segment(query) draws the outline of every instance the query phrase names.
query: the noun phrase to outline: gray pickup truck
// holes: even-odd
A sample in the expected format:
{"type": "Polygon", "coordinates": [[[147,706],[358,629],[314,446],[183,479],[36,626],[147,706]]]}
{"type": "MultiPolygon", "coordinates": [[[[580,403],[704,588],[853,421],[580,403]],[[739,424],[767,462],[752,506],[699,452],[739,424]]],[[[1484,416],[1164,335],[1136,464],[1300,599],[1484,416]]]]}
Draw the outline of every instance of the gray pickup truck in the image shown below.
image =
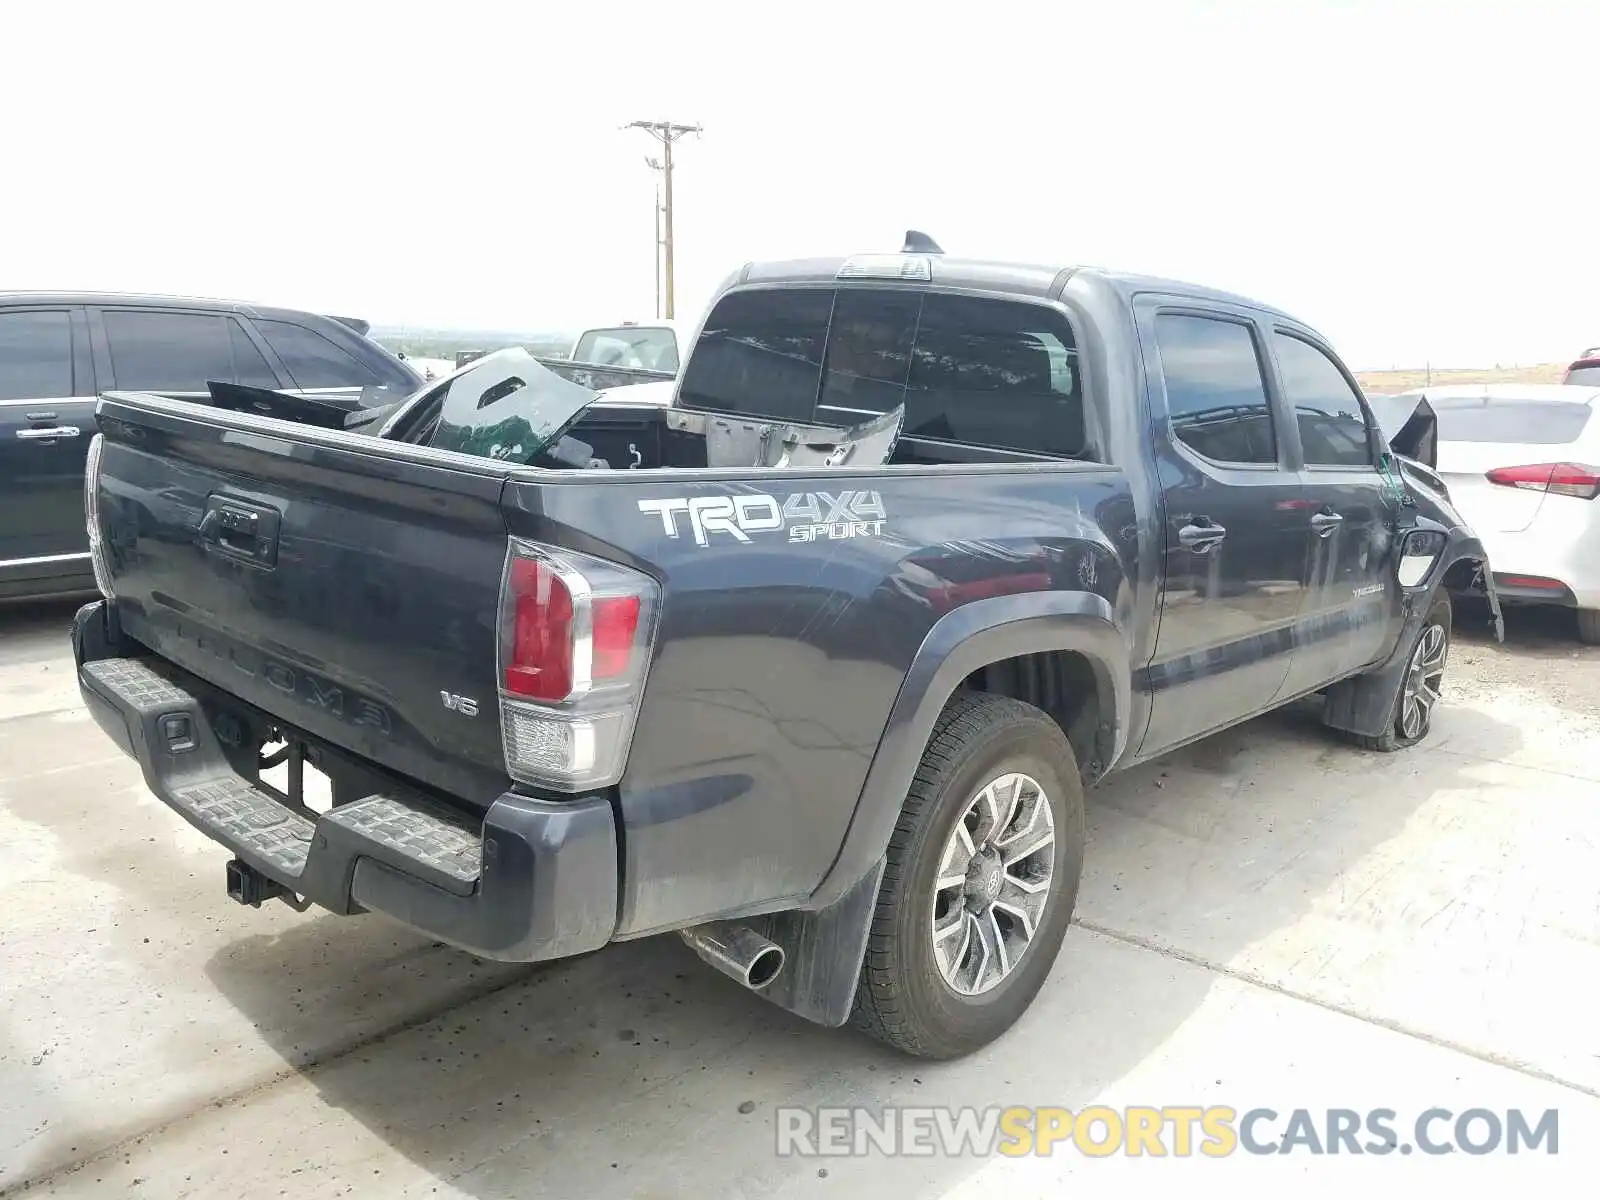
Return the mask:
{"type": "Polygon", "coordinates": [[[1006,1031],[1043,986],[1072,917],[1084,852],[1084,787],[1297,698],[1320,695],[1326,725],[1362,746],[1392,752],[1427,736],[1451,641],[1451,592],[1479,590],[1499,623],[1483,552],[1435,480],[1402,464],[1327,342],[1287,314],[1204,288],[1095,270],[956,261],[922,245],[921,252],[743,266],[711,303],[669,407],[607,405],[516,350],[490,355],[419,392],[373,433],[317,427],[143,394],[104,395],[87,483],[88,526],[103,599],[80,610],[72,633],[83,697],[103,730],[140,764],[150,790],[228,851],[231,898],[379,912],[485,957],[537,962],[670,931],[743,986],[810,1021],[855,1025],[917,1056],[959,1056],[1006,1031]],[[308,765],[331,780],[331,807],[313,807],[302,786],[308,765]],[[287,787],[265,777],[287,755],[287,787]]]}

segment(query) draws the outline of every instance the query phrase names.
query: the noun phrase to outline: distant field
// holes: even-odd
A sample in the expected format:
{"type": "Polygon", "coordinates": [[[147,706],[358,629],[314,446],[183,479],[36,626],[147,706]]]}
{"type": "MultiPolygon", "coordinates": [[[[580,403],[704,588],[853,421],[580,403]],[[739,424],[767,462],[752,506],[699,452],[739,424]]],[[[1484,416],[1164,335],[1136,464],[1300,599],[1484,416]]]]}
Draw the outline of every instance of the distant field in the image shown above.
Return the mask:
{"type": "Polygon", "coordinates": [[[1568,363],[1552,363],[1522,367],[1467,369],[1432,369],[1431,373],[1426,369],[1356,372],[1357,379],[1365,391],[1380,395],[1402,392],[1431,385],[1490,383],[1561,383],[1568,363]]]}

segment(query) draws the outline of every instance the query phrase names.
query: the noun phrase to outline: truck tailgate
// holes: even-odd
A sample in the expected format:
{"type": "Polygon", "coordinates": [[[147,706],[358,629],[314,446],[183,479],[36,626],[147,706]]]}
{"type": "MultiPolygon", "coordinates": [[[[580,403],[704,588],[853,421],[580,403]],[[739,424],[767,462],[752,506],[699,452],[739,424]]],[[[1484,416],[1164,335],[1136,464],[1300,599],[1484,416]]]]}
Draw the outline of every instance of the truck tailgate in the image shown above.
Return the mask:
{"type": "Polygon", "coordinates": [[[495,713],[498,596],[508,540],[498,504],[506,472],[500,464],[406,447],[144,396],[131,403],[112,394],[100,406],[99,520],[122,630],[162,656],[285,722],[443,791],[486,806],[507,784],[495,713]],[[464,700],[482,703],[483,719],[463,720],[464,700]]]}

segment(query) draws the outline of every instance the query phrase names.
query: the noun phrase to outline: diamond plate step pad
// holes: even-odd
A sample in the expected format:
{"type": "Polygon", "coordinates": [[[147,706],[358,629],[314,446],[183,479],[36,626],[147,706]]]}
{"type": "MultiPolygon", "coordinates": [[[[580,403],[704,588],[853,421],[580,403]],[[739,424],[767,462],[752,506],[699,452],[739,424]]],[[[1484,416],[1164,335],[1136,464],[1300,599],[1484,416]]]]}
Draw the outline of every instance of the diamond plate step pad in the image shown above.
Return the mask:
{"type": "Polygon", "coordinates": [[[477,829],[469,827],[463,819],[442,809],[415,803],[402,803],[384,795],[375,795],[333,809],[322,817],[322,822],[337,824],[366,839],[392,849],[400,858],[429,867],[468,885],[480,876],[482,841],[477,829]]]}

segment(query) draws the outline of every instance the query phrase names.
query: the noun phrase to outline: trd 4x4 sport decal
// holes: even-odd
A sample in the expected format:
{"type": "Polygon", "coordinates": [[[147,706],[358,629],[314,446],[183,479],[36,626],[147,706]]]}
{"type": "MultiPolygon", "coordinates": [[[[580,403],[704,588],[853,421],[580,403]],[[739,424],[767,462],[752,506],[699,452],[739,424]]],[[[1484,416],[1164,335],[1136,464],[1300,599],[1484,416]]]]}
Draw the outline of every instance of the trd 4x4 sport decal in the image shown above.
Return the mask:
{"type": "Polygon", "coordinates": [[[879,491],[842,491],[836,495],[825,492],[793,493],[782,499],[760,493],[731,496],[676,497],[637,501],[640,512],[660,517],[665,535],[676,539],[682,535],[680,517],[685,517],[697,545],[707,546],[711,534],[725,534],[743,543],[751,542],[751,535],[787,530],[789,542],[794,543],[880,536],[887,517],[879,491]]]}

